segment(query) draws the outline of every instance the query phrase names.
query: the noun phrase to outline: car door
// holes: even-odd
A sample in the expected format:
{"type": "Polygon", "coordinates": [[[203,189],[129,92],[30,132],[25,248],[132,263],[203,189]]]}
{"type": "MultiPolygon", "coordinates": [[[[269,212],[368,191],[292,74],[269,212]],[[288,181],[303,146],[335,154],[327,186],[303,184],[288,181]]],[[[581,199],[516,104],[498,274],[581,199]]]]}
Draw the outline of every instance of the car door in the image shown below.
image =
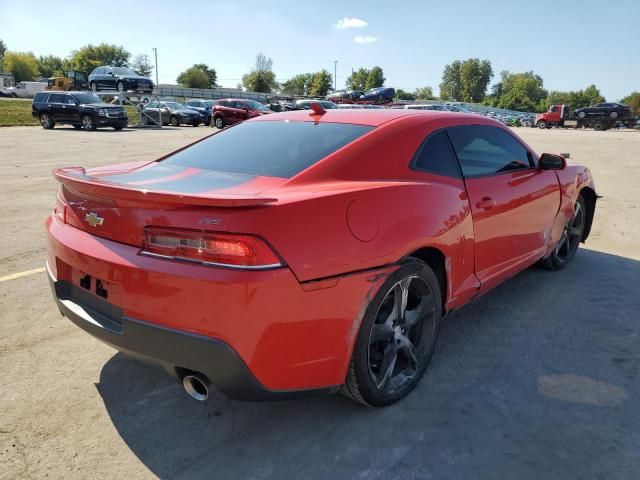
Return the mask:
{"type": "Polygon", "coordinates": [[[65,94],[56,93],[50,95],[48,103],[49,105],[49,111],[51,116],[55,122],[62,122],[65,116],[65,112],[63,108],[65,94]]]}
{"type": "Polygon", "coordinates": [[[62,110],[61,117],[60,121],[70,123],[75,123],[80,124],[80,120],[79,107],[75,99],[72,95],[66,94],[62,101],[62,110]]]}
{"type": "Polygon", "coordinates": [[[234,110],[235,122],[241,122],[247,120],[249,117],[249,105],[242,101],[234,101],[234,110]]]}
{"type": "Polygon", "coordinates": [[[554,220],[558,212],[560,201],[559,183],[555,172],[537,168],[533,154],[514,136],[507,130],[497,126],[481,125],[454,126],[447,130],[462,170],[471,208],[474,225],[475,265],[476,276],[481,280],[481,289],[487,289],[534,263],[545,253],[554,220]]]}
{"type": "Polygon", "coordinates": [[[159,115],[158,112],[158,102],[154,101],[148,104],[143,110],[144,114],[151,118],[153,121],[158,122],[159,115]]]}
{"type": "Polygon", "coordinates": [[[115,84],[113,72],[111,68],[109,67],[104,67],[103,70],[103,74],[101,75],[102,83],[102,87],[106,89],[116,89],[115,84]]]}

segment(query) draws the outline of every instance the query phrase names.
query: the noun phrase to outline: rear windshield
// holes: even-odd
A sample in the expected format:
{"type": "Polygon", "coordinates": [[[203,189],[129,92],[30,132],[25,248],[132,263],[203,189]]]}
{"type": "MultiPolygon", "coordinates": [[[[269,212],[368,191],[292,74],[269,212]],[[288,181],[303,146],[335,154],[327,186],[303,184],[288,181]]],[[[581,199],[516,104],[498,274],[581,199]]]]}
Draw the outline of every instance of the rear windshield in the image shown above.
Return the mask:
{"type": "Polygon", "coordinates": [[[163,160],[163,163],[208,170],[260,176],[269,176],[287,178],[292,177],[330,154],[375,128],[370,126],[348,124],[280,121],[260,121],[243,123],[223,131],[204,140],[163,160]]]}

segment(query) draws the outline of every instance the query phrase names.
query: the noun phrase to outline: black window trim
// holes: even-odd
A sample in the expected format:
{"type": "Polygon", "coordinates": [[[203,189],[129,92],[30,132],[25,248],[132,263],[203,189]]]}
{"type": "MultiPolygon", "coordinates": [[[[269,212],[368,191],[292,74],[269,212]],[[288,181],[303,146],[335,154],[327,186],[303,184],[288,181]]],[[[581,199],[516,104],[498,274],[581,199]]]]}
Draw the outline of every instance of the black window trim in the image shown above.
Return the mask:
{"type": "Polygon", "coordinates": [[[511,169],[501,172],[496,172],[484,174],[465,175],[463,171],[462,166],[456,153],[448,134],[448,130],[452,128],[475,126],[488,127],[503,131],[505,130],[495,125],[477,124],[473,124],[455,125],[443,128],[447,131],[447,137],[449,140],[450,147],[453,151],[455,157],[461,172],[462,178],[467,179],[471,179],[491,177],[495,177],[497,176],[530,170],[537,170],[537,164],[531,151],[516,137],[507,132],[504,132],[509,135],[526,151],[529,162],[529,167],[524,167],[515,169],[511,169]]]}
{"type": "Polygon", "coordinates": [[[447,130],[448,127],[444,127],[432,131],[423,139],[413,156],[408,167],[412,170],[450,178],[455,178],[460,179],[464,178],[461,166],[451,142],[447,130]],[[417,164],[420,156],[425,146],[432,136],[444,131],[450,153],[452,154],[452,158],[455,160],[459,174],[456,176],[446,174],[432,169],[420,167],[417,164]]]}

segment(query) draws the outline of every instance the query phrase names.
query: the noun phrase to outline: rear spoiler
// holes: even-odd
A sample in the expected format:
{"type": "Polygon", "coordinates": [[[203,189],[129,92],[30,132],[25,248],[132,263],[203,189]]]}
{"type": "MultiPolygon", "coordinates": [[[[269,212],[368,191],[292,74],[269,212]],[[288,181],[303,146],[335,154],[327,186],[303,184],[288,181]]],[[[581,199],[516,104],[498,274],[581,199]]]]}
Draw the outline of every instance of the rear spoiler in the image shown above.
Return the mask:
{"type": "Polygon", "coordinates": [[[125,187],[121,185],[100,180],[87,175],[84,167],[67,167],[53,170],[53,175],[56,180],[65,186],[78,191],[96,196],[133,201],[159,203],[173,205],[207,206],[218,207],[247,207],[264,205],[277,202],[278,198],[255,197],[213,193],[209,194],[187,194],[165,191],[148,190],[125,187]]]}

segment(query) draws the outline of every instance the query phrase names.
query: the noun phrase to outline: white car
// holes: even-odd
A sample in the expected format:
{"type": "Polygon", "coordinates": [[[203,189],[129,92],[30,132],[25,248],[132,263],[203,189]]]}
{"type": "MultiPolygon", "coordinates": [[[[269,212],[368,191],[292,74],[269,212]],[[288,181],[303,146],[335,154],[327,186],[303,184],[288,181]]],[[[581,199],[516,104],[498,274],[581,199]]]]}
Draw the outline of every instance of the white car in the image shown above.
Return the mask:
{"type": "Polygon", "coordinates": [[[32,98],[36,95],[34,94],[44,91],[47,86],[47,82],[36,82],[24,81],[19,83],[14,87],[8,87],[5,91],[11,94],[20,98],[32,98]]]}

